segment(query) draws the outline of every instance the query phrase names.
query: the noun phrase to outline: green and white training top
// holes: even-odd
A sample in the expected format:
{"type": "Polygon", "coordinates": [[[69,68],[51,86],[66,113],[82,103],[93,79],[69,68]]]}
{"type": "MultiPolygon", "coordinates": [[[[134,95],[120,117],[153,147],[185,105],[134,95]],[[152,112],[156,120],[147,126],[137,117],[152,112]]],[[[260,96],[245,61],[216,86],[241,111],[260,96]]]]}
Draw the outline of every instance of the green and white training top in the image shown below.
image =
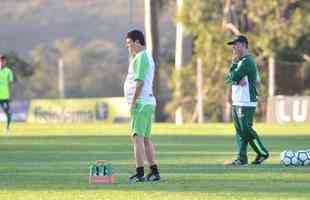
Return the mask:
{"type": "Polygon", "coordinates": [[[258,94],[257,89],[257,84],[260,80],[257,68],[254,57],[250,55],[246,55],[244,56],[243,56],[237,61],[231,64],[230,68],[229,73],[225,78],[225,82],[231,85],[232,85],[232,101],[233,105],[238,106],[243,106],[256,107],[257,103],[258,94]],[[239,84],[241,80],[245,80],[246,84],[242,86],[243,85],[239,85],[239,84]]]}
{"type": "Polygon", "coordinates": [[[153,59],[151,55],[145,50],[141,51],[137,54],[135,56],[131,61],[129,67],[128,72],[125,83],[124,84],[124,94],[128,104],[129,105],[132,103],[136,87],[136,80],[140,80],[144,81],[143,87],[142,88],[141,93],[137,100],[138,101],[143,104],[156,105],[156,100],[153,94],[153,84],[155,69],[155,64],[153,59]]]}
{"type": "Polygon", "coordinates": [[[0,100],[9,100],[10,98],[11,93],[10,89],[10,85],[13,81],[13,73],[11,69],[7,67],[4,67],[0,69],[0,100]]]}

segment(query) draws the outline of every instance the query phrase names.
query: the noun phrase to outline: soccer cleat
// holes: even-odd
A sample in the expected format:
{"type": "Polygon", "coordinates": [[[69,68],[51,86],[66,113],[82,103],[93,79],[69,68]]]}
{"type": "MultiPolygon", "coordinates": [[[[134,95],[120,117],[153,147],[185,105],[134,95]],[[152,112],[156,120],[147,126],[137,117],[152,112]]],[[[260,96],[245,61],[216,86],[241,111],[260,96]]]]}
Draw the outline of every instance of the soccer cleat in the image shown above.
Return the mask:
{"type": "Polygon", "coordinates": [[[248,164],[247,161],[239,160],[241,159],[236,159],[236,160],[224,162],[224,165],[231,166],[243,166],[248,164]]]}
{"type": "Polygon", "coordinates": [[[137,174],[136,174],[132,176],[128,179],[129,184],[143,182],[145,181],[145,178],[144,177],[137,174]]]}
{"type": "Polygon", "coordinates": [[[160,181],[160,177],[159,173],[149,173],[146,177],[146,181],[151,182],[155,182],[160,181]]]}
{"type": "Polygon", "coordinates": [[[257,155],[255,159],[251,164],[256,165],[258,165],[265,161],[269,156],[270,155],[257,155]]]}

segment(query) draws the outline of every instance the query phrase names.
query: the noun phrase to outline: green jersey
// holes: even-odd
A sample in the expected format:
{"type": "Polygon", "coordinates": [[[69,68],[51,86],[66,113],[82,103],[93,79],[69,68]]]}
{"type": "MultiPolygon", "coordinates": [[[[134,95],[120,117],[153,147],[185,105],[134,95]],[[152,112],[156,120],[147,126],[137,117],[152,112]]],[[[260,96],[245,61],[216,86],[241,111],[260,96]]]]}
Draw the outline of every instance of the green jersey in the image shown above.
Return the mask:
{"type": "Polygon", "coordinates": [[[13,81],[13,73],[11,69],[7,67],[3,67],[5,68],[0,69],[0,100],[6,100],[10,99],[10,85],[13,81]]]}
{"type": "Polygon", "coordinates": [[[134,97],[136,86],[136,80],[140,80],[144,81],[143,87],[142,88],[141,93],[137,100],[143,103],[143,104],[156,105],[156,100],[153,94],[153,84],[155,69],[155,64],[153,59],[151,55],[145,50],[144,50],[135,55],[135,56],[131,61],[129,67],[128,72],[125,83],[124,84],[124,94],[126,98],[129,105],[132,103],[134,97]]]}
{"type": "Polygon", "coordinates": [[[232,99],[233,105],[238,106],[246,106],[255,107],[257,104],[257,95],[258,97],[257,88],[256,89],[258,80],[259,82],[259,77],[255,61],[253,56],[249,55],[246,55],[242,57],[237,61],[231,64],[229,72],[225,79],[225,82],[231,85],[232,85],[232,99]],[[242,80],[246,81],[245,82],[244,86],[239,84],[241,80],[242,80]]]}

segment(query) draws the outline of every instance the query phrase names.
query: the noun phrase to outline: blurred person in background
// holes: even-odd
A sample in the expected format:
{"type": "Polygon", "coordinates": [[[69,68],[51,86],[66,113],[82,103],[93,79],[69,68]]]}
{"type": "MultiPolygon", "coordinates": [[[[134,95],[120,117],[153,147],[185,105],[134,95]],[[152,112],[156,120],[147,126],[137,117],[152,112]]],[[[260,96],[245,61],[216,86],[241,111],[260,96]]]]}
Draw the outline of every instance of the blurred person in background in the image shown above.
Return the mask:
{"type": "Polygon", "coordinates": [[[10,132],[11,115],[10,110],[11,90],[11,86],[14,80],[13,73],[11,69],[7,66],[7,60],[6,56],[2,55],[0,55],[0,105],[6,116],[7,122],[5,130],[5,131],[8,135],[10,132]]]}

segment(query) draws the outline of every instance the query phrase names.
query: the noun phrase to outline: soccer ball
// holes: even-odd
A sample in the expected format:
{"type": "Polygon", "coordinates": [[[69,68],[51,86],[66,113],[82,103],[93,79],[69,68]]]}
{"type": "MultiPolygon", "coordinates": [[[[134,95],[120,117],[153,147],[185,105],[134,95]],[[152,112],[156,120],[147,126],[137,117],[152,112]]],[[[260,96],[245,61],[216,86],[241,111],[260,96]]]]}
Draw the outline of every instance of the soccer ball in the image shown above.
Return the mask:
{"type": "Polygon", "coordinates": [[[310,165],[310,149],[306,150],[305,149],[308,159],[302,164],[306,165],[310,165]]]}
{"type": "Polygon", "coordinates": [[[310,161],[309,159],[310,159],[308,156],[308,152],[306,151],[298,151],[296,154],[297,160],[299,161],[301,165],[305,165],[309,163],[307,162],[310,161]]]}
{"type": "Polygon", "coordinates": [[[280,163],[285,165],[286,166],[293,165],[294,162],[296,164],[297,163],[297,159],[294,152],[290,150],[286,150],[280,153],[280,163]]]}
{"type": "Polygon", "coordinates": [[[299,166],[303,164],[298,160],[297,155],[295,152],[295,157],[292,158],[292,165],[295,166],[299,166]]]}

